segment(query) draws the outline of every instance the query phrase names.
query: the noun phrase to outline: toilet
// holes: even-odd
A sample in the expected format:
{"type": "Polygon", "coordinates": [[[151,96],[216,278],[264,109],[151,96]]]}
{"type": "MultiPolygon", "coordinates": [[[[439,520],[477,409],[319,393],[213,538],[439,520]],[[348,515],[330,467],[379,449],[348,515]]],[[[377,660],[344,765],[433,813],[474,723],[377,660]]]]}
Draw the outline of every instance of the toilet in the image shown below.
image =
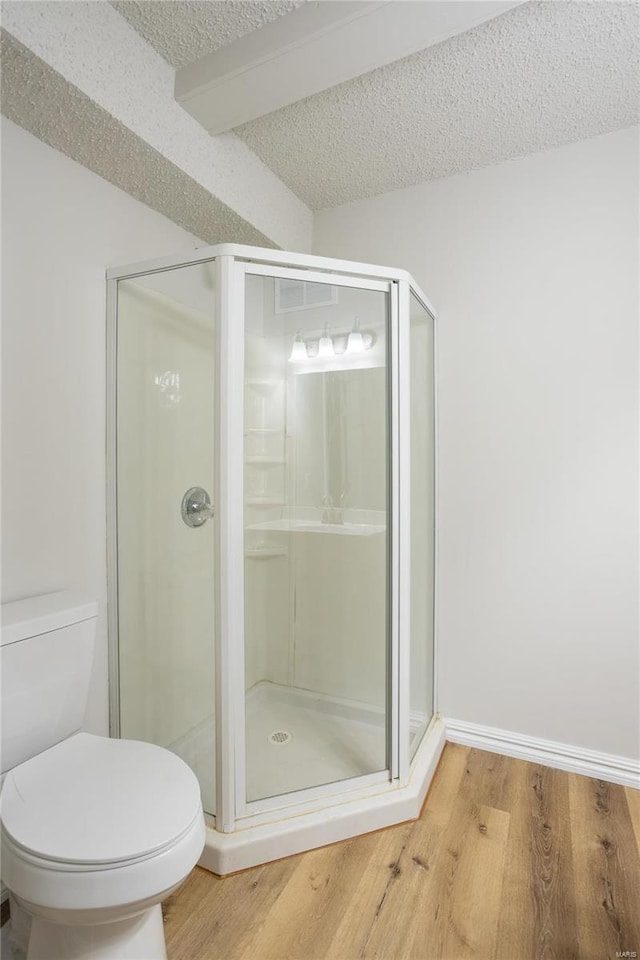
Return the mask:
{"type": "Polygon", "coordinates": [[[166,956],[161,903],[185,879],[201,855],[206,835],[198,780],[184,761],[161,747],[138,741],[111,739],[79,731],[83,721],[92,667],[97,605],[75,592],[64,591],[2,605],[1,649],[2,699],[0,824],[1,828],[2,880],[10,892],[12,939],[15,955],[30,960],[80,960],[160,960],[166,956]]]}

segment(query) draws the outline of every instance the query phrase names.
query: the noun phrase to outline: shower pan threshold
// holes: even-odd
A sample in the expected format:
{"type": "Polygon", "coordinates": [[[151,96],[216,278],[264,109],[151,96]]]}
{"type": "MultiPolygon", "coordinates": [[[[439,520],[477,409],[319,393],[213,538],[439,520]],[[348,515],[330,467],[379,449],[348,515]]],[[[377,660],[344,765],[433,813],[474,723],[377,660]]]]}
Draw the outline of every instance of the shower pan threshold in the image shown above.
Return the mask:
{"type": "Polygon", "coordinates": [[[223,833],[216,830],[214,818],[208,817],[205,846],[199,862],[200,866],[218,875],[224,875],[415,819],[419,815],[445,743],[445,723],[437,714],[432,720],[413,759],[407,784],[396,781],[348,790],[311,801],[296,803],[289,798],[283,798],[283,807],[269,813],[269,822],[264,821],[265,815],[237,822],[235,832],[223,833]]]}

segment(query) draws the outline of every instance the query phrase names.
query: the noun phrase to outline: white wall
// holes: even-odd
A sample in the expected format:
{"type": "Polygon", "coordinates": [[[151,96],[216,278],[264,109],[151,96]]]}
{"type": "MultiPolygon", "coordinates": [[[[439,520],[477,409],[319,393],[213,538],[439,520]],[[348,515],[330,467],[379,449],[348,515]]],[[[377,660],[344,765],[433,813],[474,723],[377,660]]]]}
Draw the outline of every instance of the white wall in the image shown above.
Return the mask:
{"type": "Polygon", "coordinates": [[[3,602],[65,587],[84,588],[101,603],[94,676],[86,723],[87,729],[103,734],[108,728],[105,593],[105,270],[108,266],[188,250],[200,242],[159,215],[9,122],[2,120],[2,353],[3,357],[2,594],[3,602]]]}
{"type": "Polygon", "coordinates": [[[314,253],[403,266],[411,271],[439,311],[439,708],[447,716],[625,756],[638,754],[640,693],[637,608],[637,508],[638,130],[630,129],[489,168],[324,211],[317,214],[314,253]]]}

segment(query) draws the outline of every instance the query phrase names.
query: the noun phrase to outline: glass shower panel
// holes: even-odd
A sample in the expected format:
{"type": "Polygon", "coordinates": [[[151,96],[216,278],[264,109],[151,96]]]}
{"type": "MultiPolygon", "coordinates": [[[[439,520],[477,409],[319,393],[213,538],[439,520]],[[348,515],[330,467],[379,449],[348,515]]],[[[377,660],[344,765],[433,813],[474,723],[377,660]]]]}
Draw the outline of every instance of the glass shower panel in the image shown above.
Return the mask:
{"type": "Polygon", "coordinates": [[[215,354],[214,347],[214,263],[206,262],[118,282],[117,402],[117,485],[120,718],[120,736],[153,742],[176,752],[191,766],[201,782],[205,811],[214,814],[214,519],[194,528],[184,524],[181,513],[182,498],[189,488],[200,487],[213,495],[215,354]]]}
{"type": "Polygon", "coordinates": [[[388,611],[388,399],[387,356],[388,292],[260,275],[247,275],[245,295],[245,594],[246,799],[253,801],[387,769],[389,620],[388,611]]]}
{"type": "Polygon", "coordinates": [[[411,534],[411,626],[410,649],[410,749],[413,756],[433,714],[434,589],[435,458],[434,373],[434,331],[433,318],[412,292],[410,298],[410,402],[411,480],[410,524],[411,534]]]}

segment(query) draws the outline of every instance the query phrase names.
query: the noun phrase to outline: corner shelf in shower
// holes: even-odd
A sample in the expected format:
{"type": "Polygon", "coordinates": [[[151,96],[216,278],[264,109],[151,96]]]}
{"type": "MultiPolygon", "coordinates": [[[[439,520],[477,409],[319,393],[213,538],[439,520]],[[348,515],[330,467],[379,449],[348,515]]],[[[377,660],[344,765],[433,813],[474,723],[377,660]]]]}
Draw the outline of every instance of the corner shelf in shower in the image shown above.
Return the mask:
{"type": "Polygon", "coordinates": [[[257,455],[245,457],[245,463],[252,466],[263,467],[282,466],[285,462],[284,457],[273,457],[265,455],[257,455]]]}
{"type": "Polygon", "coordinates": [[[288,556],[287,555],[287,550],[283,547],[258,547],[254,548],[249,548],[245,550],[245,558],[248,558],[256,560],[263,560],[288,556]]]}
{"type": "Polygon", "coordinates": [[[264,396],[267,396],[278,388],[281,387],[284,381],[281,379],[247,379],[245,383],[247,387],[264,396]]]}
{"type": "Polygon", "coordinates": [[[295,533],[331,534],[345,536],[372,536],[386,531],[386,525],[371,523],[356,523],[346,522],[342,524],[330,523],[324,523],[320,520],[279,519],[251,525],[247,529],[254,530],[273,531],[295,533]]]}
{"type": "Polygon", "coordinates": [[[285,501],[281,498],[261,497],[250,497],[245,499],[245,506],[247,507],[268,508],[280,506],[284,506],[285,501]]]}

